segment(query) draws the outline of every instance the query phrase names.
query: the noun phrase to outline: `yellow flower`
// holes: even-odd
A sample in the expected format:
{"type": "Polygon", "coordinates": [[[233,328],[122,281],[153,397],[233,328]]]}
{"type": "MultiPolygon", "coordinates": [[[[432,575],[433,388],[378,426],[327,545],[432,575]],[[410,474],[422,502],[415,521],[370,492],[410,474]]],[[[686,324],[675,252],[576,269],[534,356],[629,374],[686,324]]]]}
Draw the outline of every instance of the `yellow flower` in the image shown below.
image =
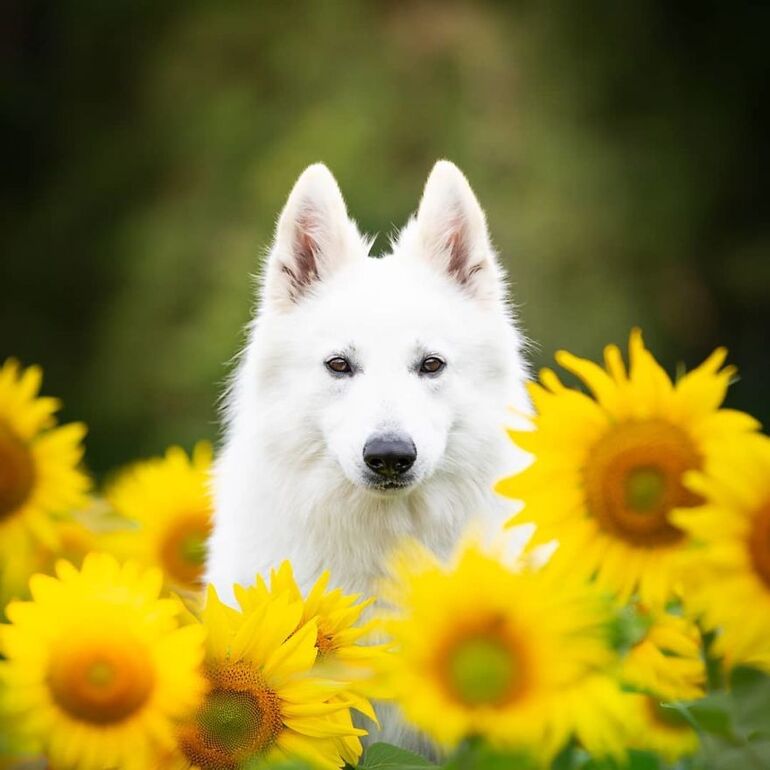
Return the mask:
{"type": "Polygon", "coordinates": [[[387,588],[387,598],[398,610],[386,624],[397,650],[392,659],[392,676],[396,697],[407,719],[448,748],[469,736],[479,735],[503,747],[528,748],[550,757],[573,735],[597,754],[623,754],[622,693],[604,673],[614,660],[607,641],[608,608],[591,585],[579,580],[566,580],[549,568],[514,570],[471,543],[462,545],[451,566],[445,568],[418,546],[405,547],[397,556],[393,566],[394,581],[387,588]]]}
{"type": "Polygon", "coordinates": [[[8,705],[19,733],[37,738],[54,766],[90,770],[112,767],[146,770],[157,751],[173,746],[174,720],[195,708],[205,685],[199,670],[204,648],[200,626],[177,627],[178,601],[158,598],[162,582],[160,570],[140,571],[135,563],[120,566],[114,558],[105,554],[89,554],[80,572],[65,560],[57,563],[57,578],[37,574],[31,581],[32,602],[12,602],[6,611],[11,624],[2,628],[2,648],[7,660],[1,664],[0,678],[8,693],[8,705]]]}
{"type": "Polygon", "coordinates": [[[77,511],[63,517],[52,519],[51,525],[55,540],[55,547],[37,540],[30,539],[19,547],[12,558],[5,562],[0,585],[0,604],[4,605],[12,599],[28,598],[29,594],[28,584],[30,576],[39,572],[50,574],[54,571],[56,561],[63,558],[79,568],[88,552],[96,550],[97,536],[81,521],[77,511]]]}
{"type": "Polygon", "coordinates": [[[296,756],[322,768],[338,768],[342,766],[338,740],[365,734],[352,726],[346,704],[335,698],[342,686],[317,677],[312,672],[317,656],[316,641],[318,630],[314,620],[301,624],[303,605],[284,594],[278,597],[264,596],[246,611],[240,612],[224,605],[210,586],[202,621],[208,633],[204,668],[210,689],[198,712],[178,730],[178,748],[158,765],[159,770],[235,770],[248,761],[283,759],[296,756]]]}
{"type": "Polygon", "coordinates": [[[687,537],[671,518],[674,508],[695,506],[700,498],[683,484],[684,472],[700,468],[726,439],[758,428],[752,417],[733,410],[719,409],[734,371],[733,367],[720,368],[727,354],[720,348],[703,363],[674,384],[643,344],[639,329],[630,336],[630,368],[627,373],[618,347],[611,345],[605,349],[606,368],[563,351],[557,354],[557,362],[584,382],[595,398],[564,386],[550,369],[542,371],[540,384],[531,384],[530,392],[537,412],[533,431],[510,431],[514,442],[534,455],[534,461],[522,474],[502,480],[496,487],[501,494],[524,501],[524,509],[514,522],[529,521],[537,525],[533,543],[560,541],[554,559],[585,575],[596,575],[599,584],[615,591],[624,602],[637,590],[643,604],[654,607],[664,604],[676,586],[676,562],[687,537]]]}
{"type": "Polygon", "coordinates": [[[729,664],[753,665],[770,671],[770,438],[759,433],[726,443],[703,472],[688,474],[687,483],[705,502],[700,507],[675,512],[675,523],[689,533],[695,544],[685,557],[687,574],[686,607],[701,616],[701,623],[708,629],[721,629],[714,648],[716,653],[725,655],[729,664]]]}
{"type": "MultiPolygon", "coordinates": [[[[329,573],[325,571],[315,583],[304,600],[289,562],[285,560],[278,569],[271,572],[270,586],[259,576],[255,585],[248,588],[235,585],[235,595],[242,609],[247,612],[269,595],[276,597],[285,594],[293,601],[302,602],[301,626],[313,619],[317,625],[316,647],[318,651],[316,673],[320,676],[345,683],[345,688],[337,697],[376,722],[377,719],[369,698],[374,697],[388,697],[381,678],[388,652],[386,645],[368,645],[363,643],[373,630],[374,621],[359,624],[362,614],[374,600],[359,602],[359,596],[345,594],[339,589],[328,589],[329,573]]],[[[355,735],[341,742],[342,756],[348,764],[355,765],[363,752],[360,741],[355,735]]]]}
{"type": "Polygon", "coordinates": [[[666,701],[698,699],[703,696],[706,677],[700,634],[696,626],[685,618],[661,612],[650,617],[650,624],[644,634],[629,651],[622,665],[621,678],[625,683],[666,701]]]}
{"type": "Polygon", "coordinates": [[[192,592],[201,590],[206,551],[206,542],[212,528],[212,504],[209,487],[212,452],[210,444],[201,441],[196,446],[190,459],[180,447],[169,447],[165,456],[140,462],[122,472],[106,490],[105,496],[116,512],[137,524],[137,529],[116,534],[111,543],[111,549],[138,559],[146,564],[161,567],[169,589],[182,592],[192,592]]]}
{"type": "Polygon", "coordinates": [[[666,762],[674,763],[679,759],[696,753],[701,745],[696,732],[681,713],[673,708],[665,706],[654,696],[640,694],[626,694],[627,722],[630,728],[630,735],[628,741],[629,748],[655,752],[661,755],[666,762]]]}
{"type": "Polygon", "coordinates": [[[77,468],[83,456],[82,440],[86,427],[78,422],[56,428],[54,415],[60,405],[57,399],[38,396],[42,375],[40,367],[31,367],[21,370],[17,362],[11,359],[0,366],[0,561],[7,561],[25,547],[30,534],[52,547],[56,545],[54,528],[51,521],[51,514],[65,512],[82,504],[89,485],[88,477],[77,468]]]}
{"type": "Polygon", "coordinates": [[[4,604],[13,599],[25,599],[29,597],[29,579],[34,573],[54,574],[56,563],[63,558],[79,569],[85,557],[91,551],[111,551],[106,546],[105,539],[111,540],[111,533],[121,521],[110,512],[103,499],[96,497],[90,497],[86,506],[52,518],[51,525],[54,535],[54,543],[47,543],[31,538],[14,553],[14,557],[6,561],[0,588],[0,604],[4,604]]]}

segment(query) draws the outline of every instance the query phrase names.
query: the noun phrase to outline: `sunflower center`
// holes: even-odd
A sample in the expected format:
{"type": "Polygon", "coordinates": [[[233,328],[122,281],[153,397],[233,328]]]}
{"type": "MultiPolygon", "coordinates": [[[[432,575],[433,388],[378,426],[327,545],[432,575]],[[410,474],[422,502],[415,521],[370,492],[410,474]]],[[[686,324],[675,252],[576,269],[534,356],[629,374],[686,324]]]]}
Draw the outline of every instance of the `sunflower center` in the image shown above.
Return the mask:
{"type": "Polygon", "coordinates": [[[316,646],[319,658],[327,656],[335,652],[336,650],[336,645],[334,635],[326,633],[319,628],[316,640],[316,646]]]}
{"type": "Polygon", "coordinates": [[[468,706],[501,706],[515,699],[524,687],[523,668],[518,646],[496,626],[474,631],[452,644],[440,657],[440,667],[450,694],[459,701],[468,706]]]}
{"type": "Polygon", "coordinates": [[[147,702],[153,690],[155,678],[147,650],[140,644],[124,636],[120,641],[115,639],[103,640],[87,646],[67,648],[66,643],[59,648],[49,664],[48,683],[54,702],[73,719],[98,725],[107,725],[120,722],[134,715],[147,702]]]}
{"type": "Polygon", "coordinates": [[[641,512],[654,510],[660,504],[662,496],[665,490],[665,478],[659,469],[641,467],[630,471],[626,479],[626,507],[641,512]]]}
{"type": "Polygon", "coordinates": [[[176,581],[193,590],[200,588],[207,550],[207,542],[211,529],[210,516],[206,511],[183,516],[173,522],[161,544],[161,559],[167,573],[176,581]]]}
{"type": "Polygon", "coordinates": [[[751,562],[756,573],[768,588],[770,588],[770,499],[755,513],[749,538],[748,545],[751,562]]]}
{"type": "Polygon", "coordinates": [[[589,510],[605,532],[640,547],[654,547],[676,543],[684,537],[684,533],[669,521],[671,510],[680,507],[689,507],[700,503],[699,498],[683,486],[682,477],[685,471],[701,467],[701,459],[687,435],[677,427],[661,419],[618,424],[603,436],[592,449],[583,470],[583,480],[589,510]]]}
{"type": "Polygon", "coordinates": [[[25,503],[34,488],[35,480],[35,466],[31,452],[24,442],[18,438],[14,432],[0,421],[0,521],[10,516],[25,503]]]}
{"type": "Polygon", "coordinates": [[[243,664],[211,669],[207,672],[211,688],[195,718],[179,730],[179,746],[192,764],[204,770],[231,770],[240,767],[246,760],[263,755],[274,743],[283,727],[278,696],[265,685],[259,673],[243,664]]]}

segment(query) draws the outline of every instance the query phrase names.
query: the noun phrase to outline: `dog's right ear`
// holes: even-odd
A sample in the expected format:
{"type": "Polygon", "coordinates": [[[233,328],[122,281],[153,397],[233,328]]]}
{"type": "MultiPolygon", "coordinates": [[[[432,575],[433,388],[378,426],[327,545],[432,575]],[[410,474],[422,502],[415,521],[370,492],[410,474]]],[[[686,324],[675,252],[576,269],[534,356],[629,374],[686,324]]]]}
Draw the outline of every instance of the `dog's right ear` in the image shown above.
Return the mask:
{"type": "Polygon", "coordinates": [[[289,309],[311,290],[315,283],[323,280],[339,267],[359,257],[363,242],[354,223],[349,219],[344,201],[335,178],[324,164],[318,163],[308,167],[299,177],[280,216],[265,278],[264,299],[273,308],[283,310],[289,309]]]}

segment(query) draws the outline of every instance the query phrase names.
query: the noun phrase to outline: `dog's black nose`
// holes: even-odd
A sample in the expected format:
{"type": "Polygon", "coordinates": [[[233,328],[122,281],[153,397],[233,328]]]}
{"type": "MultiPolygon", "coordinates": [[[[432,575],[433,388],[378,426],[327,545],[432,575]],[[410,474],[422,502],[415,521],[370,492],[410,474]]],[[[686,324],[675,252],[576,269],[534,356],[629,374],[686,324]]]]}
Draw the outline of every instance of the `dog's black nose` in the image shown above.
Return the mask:
{"type": "Polygon", "coordinates": [[[416,448],[411,439],[402,437],[385,435],[383,436],[374,436],[368,439],[363,450],[363,458],[366,465],[377,474],[386,478],[395,478],[407,472],[413,465],[417,456],[416,448]]]}

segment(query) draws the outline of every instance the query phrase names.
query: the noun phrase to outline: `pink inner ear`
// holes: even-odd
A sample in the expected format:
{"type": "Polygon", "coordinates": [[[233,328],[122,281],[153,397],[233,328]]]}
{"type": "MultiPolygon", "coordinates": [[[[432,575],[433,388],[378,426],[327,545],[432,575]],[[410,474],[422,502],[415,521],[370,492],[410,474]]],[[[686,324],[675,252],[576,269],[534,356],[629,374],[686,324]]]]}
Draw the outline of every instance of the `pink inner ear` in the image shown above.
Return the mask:
{"type": "Polygon", "coordinates": [[[457,280],[464,283],[465,281],[465,269],[467,261],[467,250],[463,230],[460,224],[454,222],[447,240],[447,247],[449,259],[447,267],[448,272],[457,280]]]}
{"type": "Polygon", "coordinates": [[[282,264],[282,270],[290,279],[292,299],[296,300],[303,290],[318,278],[318,269],[317,256],[319,249],[319,245],[312,233],[315,225],[314,217],[307,213],[300,216],[295,223],[295,235],[293,244],[290,264],[282,264]]]}
{"type": "Polygon", "coordinates": [[[468,284],[473,276],[483,268],[483,264],[470,265],[471,255],[465,228],[459,216],[451,222],[446,243],[448,255],[447,271],[456,281],[464,285],[468,284]]]}

